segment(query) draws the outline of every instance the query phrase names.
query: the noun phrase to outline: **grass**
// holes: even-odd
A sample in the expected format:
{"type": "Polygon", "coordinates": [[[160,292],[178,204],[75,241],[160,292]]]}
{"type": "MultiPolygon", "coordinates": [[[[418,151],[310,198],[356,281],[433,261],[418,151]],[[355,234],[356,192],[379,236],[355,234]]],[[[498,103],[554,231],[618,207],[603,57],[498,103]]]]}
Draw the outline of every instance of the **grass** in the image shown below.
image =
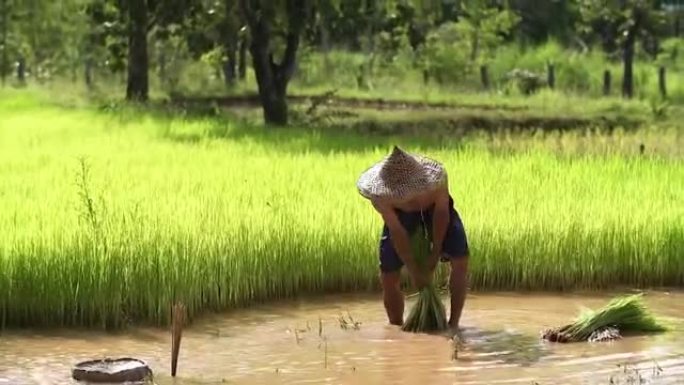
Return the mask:
{"type": "MultiPolygon", "coordinates": [[[[287,130],[247,129],[235,120],[165,116],[128,109],[106,112],[83,106],[69,108],[42,103],[22,92],[0,99],[0,273],[0,327],[57,326],[123,327],[130,322],[166,325],[170,320],[170,305],[177,300],[186,304],[190,320],[203,311],[217,311],[250,303],[312,293],[378,289],[376,248],[382,221],[354,189],[359,173],[397,144],[442,160],[450,172],[451,190],[467,230],[472,252],[470,283],[473,290],[553,290],[596,289],[625,285],[634,287],[683,285],[684,271],[681,246],[684,241],[684,174],[679,156],[624,154],[619,152],[565,156],[544,145],[544,139],[527,138],[530,146],[505,152],[483,145],[483,139],[438,141],[399,136],[377,137],[330,133],[324,130],[287,130]]],[[[617,135],[579,143],[609,150],[622,139],[617,135]]],[[[671,140],[682,140],[677,130],[671,140]]]]}

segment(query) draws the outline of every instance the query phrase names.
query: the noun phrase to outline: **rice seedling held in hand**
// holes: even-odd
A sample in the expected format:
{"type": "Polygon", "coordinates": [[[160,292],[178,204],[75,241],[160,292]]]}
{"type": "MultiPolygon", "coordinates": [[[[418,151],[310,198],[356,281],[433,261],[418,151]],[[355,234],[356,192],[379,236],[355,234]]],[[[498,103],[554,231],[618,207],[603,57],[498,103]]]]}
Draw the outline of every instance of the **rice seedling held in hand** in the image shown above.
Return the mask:
{"type": "Polygon", "coordinates": [[[616,297],[603,307],[596,311],[588,309],[583,311],[573,323],[556,328],[547,329],[542,332],[542,338],[549,341],[562,343],[586,341],[595,342],[612,340],[621,338],[623,333],[635,334],[663,332],[667,329],[660,323],[656,319],[646,307],[643,301],[642,294],[616,297]]]}
{"type": "MultiPolygon", "coordinates": [[[[418,289],[418,297],[408,316],[402,326],[402,331],[413,332],[435,332],[444,330],[448,328],[445,308],[440,298],[433,280],[429,276],[429,282],[418,289]]],[[[429,243],[425,235],[418,231],[413,238],[414,254],[417,264],[422,271],[426,273],[429,243]]]]}

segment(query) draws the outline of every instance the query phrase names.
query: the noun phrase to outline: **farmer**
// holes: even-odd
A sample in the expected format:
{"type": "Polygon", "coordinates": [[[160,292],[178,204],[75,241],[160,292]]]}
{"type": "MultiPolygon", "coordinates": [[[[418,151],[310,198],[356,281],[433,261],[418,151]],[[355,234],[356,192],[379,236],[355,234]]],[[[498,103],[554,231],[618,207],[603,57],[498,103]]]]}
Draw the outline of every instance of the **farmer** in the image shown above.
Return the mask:
{"type": "Polygon", "coordinates": [[[448,189],[447,172],[440,163],[422,156],[407,153],[395,146],[391,154],[362,173],[357,182],[358,192],[370,201],[384,222],[379,248],[379,266],[383,290],[384,305],[391,325],[403,325],[404,297],[400,287],[400,270],[405,265],[414,285],[419,289],[428,284],[439,260],[451,263],[449,284],[451,300],[450,328],[458,330],[462,309],[464,305],[467,285],[466,278],[469,250],[464,227],[448,189]],[[416,231],[427,232],[432,245],[427,262],[427,270],[420,270],[415,262],[409,238],[416,231]]]}

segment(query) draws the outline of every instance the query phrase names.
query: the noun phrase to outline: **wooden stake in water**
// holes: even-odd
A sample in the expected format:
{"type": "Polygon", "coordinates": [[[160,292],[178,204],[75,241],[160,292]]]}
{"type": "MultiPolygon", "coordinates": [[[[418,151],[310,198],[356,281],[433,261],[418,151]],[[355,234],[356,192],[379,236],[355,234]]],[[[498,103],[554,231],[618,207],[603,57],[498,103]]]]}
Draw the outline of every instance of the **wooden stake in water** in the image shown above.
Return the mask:
{"type": "Polygon", "coordinates": [[[185,306],[180,303],[173,305],[172,316],[172,354],[171,371],[172,377],[176,376],[178,358],[182,334],[182,330],[185,320],[185,306]]]}

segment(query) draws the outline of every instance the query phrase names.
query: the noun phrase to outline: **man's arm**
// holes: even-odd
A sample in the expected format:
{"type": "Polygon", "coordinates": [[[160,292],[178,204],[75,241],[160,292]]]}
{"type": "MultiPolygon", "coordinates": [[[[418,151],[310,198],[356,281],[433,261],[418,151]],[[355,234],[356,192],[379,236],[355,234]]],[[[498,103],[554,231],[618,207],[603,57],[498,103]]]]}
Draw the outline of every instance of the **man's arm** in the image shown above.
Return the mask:
{"type": "Polygon", "coordinates": [[[438,258],[442,253],[442,247],[449,222],[449,196],[448,189],[445,185],[435,192],[436,196],[434,205],[433,220],[432,229],[433,227],[433,242],[431,258],[438,258]]]}
{"type": "Polygon", "coordinates": [[[407,232],[402,225],[392,207],[374,200],[372,202],[374,208],[379,212],[388,228],[392,243],[399,257],[403,262],[413,277],[417,277],[416,273],[417,273],[415,261],[412,255],[412,251],[409,237],[407,232]]]}

